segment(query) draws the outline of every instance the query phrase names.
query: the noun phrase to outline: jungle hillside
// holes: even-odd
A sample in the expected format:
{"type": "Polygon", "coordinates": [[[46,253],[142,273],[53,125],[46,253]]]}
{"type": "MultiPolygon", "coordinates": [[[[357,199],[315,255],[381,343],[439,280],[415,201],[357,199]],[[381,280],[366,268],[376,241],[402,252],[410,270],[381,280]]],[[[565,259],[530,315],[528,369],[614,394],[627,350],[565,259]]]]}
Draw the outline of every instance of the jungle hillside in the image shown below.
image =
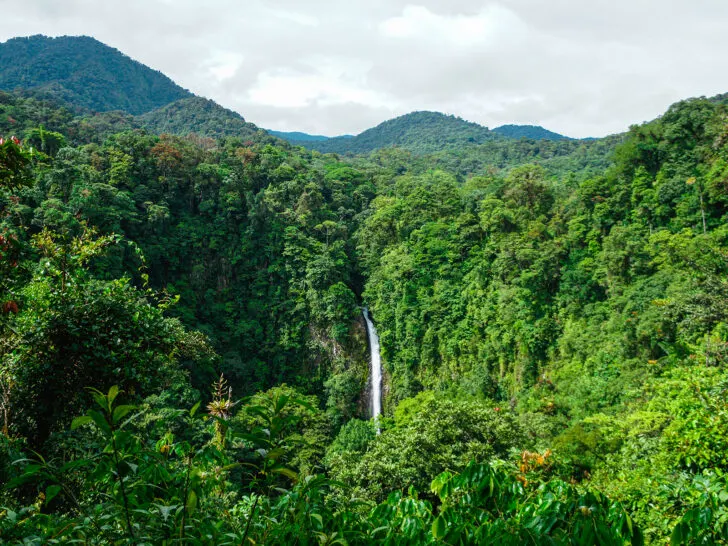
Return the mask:
{"type": "Polygon", "coordinates": [[[514,545],[710,545],[728,542],[728,97],[685,98],[654,119],[602,138],[570,139],[539,126],[505,125],[493,130],[452,115],[417,110],[351,136],[332,138],[263,130],[235,111],[193,94],[162,74],[91,38],[31,36],[0,43],[0,541],[4,544],[514,545]],[[374,351],[381,368],[381,414],[372,419],[374,351]],[[362,310],[377,329],[376,345],[362,310]]]}

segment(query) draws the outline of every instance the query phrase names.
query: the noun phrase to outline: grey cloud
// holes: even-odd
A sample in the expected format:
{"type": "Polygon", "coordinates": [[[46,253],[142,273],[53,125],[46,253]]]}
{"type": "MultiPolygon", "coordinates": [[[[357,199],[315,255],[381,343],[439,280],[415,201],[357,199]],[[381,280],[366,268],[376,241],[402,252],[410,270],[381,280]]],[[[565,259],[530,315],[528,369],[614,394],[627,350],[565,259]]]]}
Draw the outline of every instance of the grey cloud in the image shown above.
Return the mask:
{"type": "Polygon", "coordinates": [[[492,127],[504,123],[535,123],[572,136],[597,136],[626,129],[628,125],[658,116],[670,103],[682,98],[728,91],[728,75],[722,68],[727,42],[728,4],[722,0],[595,0],[587,3],[579,0],[378,0],[343,2],[331,0],[211,0],[204,3],[187,0],[27,0],[23,2],[0,0],[0,40],[34,33],[91,35],[174,78],[180,85],[238,111],[262,127],[330,134],[355,133],[391,117],[417,109],[442,110],[492,127]],[[488,17],[498,24],[489,26],[488,17]]]}

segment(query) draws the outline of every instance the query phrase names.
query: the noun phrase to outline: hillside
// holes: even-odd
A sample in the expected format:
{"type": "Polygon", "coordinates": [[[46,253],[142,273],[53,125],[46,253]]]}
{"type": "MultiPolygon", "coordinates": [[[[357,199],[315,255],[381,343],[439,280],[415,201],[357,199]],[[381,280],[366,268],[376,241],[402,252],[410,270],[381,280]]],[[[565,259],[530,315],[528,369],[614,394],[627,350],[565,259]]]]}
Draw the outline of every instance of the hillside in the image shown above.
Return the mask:
{"type": "MultiPolygon", "coordinates": [[[[92,38],[84,37],[47,38],[41,35],[27,38],[15,38],[0,45],[0,89],[17,90],[30,99],[17,101],[16,122],[25,120],[24,108],[32,112],[29,123],[57,129],[62,128],[55,119],[42,119],[41,114],[45,110],[65,113],[67,122],[76,117],[72,125],[64,126],[61,132],[79,142],[98,141],[108,135],[124,130],[143,127],[155,134],[165,133],[183,136],[192,133],[210,138],[233,137],[260,142],[280,142],[253,124],[247,123],[241,115],[210,100],[192,95],[159,72],[153,70],[92,38]]],[[[15,99],[6,94],[7,110],[15,99]]]]}
{"type": "Polygon", "coordinates": [[[341,155],[317,153],[285,143],[212,101],[188,95],[137,116],[120,110],[101,112],[63,101],[54,84],[0,94],[0,485],[0,544],[346,544],[350,546],[467,544],[593,546],[728,544],[728,108],[724,96],[683,100],[652,121],[600,140],[532,139],[542,128],[510,127],[511,138],[452,116],[422,111],[390,120],[356,137],[309,141],[314,146],[352,148],[341,155]]]}
{"type": "Polygon", "coordinates": [[[484,127],[457,117],[435,112],[421,111],[404,115],[384,122],[353,137],[336,137],[327,140],[301,143],[306,147],[326,153],[344,153],[360,154],[383,148],[396,147],[402,148],[417,154],[425,154],[466,145],[480,144],[500,138],[502,138],[484,127]]]}
{"type": "Polygon", "coordinates": [[[200,97],[192,97],[179,100],[138,117],[140,123],[154,133],[165,133],[183,136],[192,133],[212,138],[229,137],[238,137],[244,140],[255,140],[278,141],[266,132],[255,125],[247,122],[240,114],[223,107],[211,100],[200,97]]]}
{"type": "Polygon", "coordinates": [[[508,124],[493,129],[494,132],[506,137],[518,139],[523,138],[535,140],[569,140],[570,138],[548,130],[540,126],[528,125],[518,125],[508,124]]]}
{"type": "Polygon", "coordinates": [[[271,130],[268,130],[268,133],[282,139],[292,143],[322,141],[329,140],[331,137],[320,135],[312,135],[307,133],[295,131],[296,132],[287,132],[271,130]]]}
{"type": "Polygon", "coordinates": [[[96,111],[120,110],[133,114],[145,113],[182,98],[190,97],[191,93],[180,87],[166,76],[128,57],[117,50],[89,37],[65,37],[52,38],[40,35],[24,38],[15,38],[0,44],[0,90],[29,89],[48,91],[69,103],[96,111]]]}
{"type": "Polygon", "coordinates": [[[600,142],[498,140],[498,161],[542,162],[500,169],[478,145],[427,156],[392,148],[347,161],[294,148],[228,141],[221,147],[196,139],[125,130],[129,118],[74,117],[73,112],[15,94],[0,94],[0,132],[23,127],[26,140],[0,143],[0,382],[6,431],[0,434],[0,481],[19,486],[0,490],[0,503],[26,518],[0,518],[0,536],[9,544],[43,544],[97,534],[95,516],[109,520],[102,543],[122,543],[131,530],[155,544],[181,528],[200,543],[247,542],[239,517],[260,498],[250,529],[255,543],[285,544],[320,531],[347,536],[347,544],[438,544],[443,531],[424,491],[469,535],[488,532],[486,544],[541,544],[581,526],[602,528],[606,544],[666,544],[673,533],[712,539],[705,526],[684,530],[696,510],[728,515],[728,501],[701,495],[702,490],[726,491],[724,386],[728,383],[728,232],[726,108],[715,101],[691,100],[676,104],[661,118],[600,142]],[[384,419],[378,424],[367,419],[368,346],[360,310],[365,304],[380,336],[384,419]],[[562,150],[585,155],[615,149],[610,161],[587,178],[578,178],[572,163],[555,175],[542,166],[562,150]],[[109,460],[115,438],[123,439],[124,477],[151,476],[149,485],[128,488],[136,510],[125,513],[109,460]],[[70,485],[64,490],[29,462],[34,450],[48,460],[72,439],[74,448],[61,475],[70,485]],[[36,118],[69,135],[80,126],[97,138],[59,148],[64,136],[33,126],[36,118]],[[415,508],[421,531],[412,541],[400,540],[403,525],[391,515],[415,508]],[[187,515],[169,511],[169,525],[152,510],[191,498],[196,505],[187,515]],[[311,495],[318,518],[283,510],[311,495]],[[43,493],[45,513],[27,505],[43,493]],[[151,481],[160,475],[171,476],[165,489],[151,481]],[[206,480],[191,481],[191,472],[205,473],[206,480]],[[193,419],[195,403],[207,420],[193,419]],[[88,396],[90,386],[110,395],[88,396]],[[80,418],[95,403],[103,408],[80,418]],[[107,135],[117,122],[124,132],[107,135]],[[243,463],[252,473],[234,474],[243,463]]]}

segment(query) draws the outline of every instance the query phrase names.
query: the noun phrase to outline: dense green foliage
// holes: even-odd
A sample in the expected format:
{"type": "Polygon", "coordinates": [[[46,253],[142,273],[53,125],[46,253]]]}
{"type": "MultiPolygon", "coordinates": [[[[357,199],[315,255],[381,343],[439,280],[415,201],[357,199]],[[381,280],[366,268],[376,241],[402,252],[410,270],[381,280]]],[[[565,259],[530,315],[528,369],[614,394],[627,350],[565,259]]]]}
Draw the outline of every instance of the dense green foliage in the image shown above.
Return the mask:
{"type": "Polygon", "coordinates": [[[434,112],[421,111],[408,114],[386,121],[353,137],[344,136],[331,138],[323,141],[310,141],[302,143],[307,147],[326,153],[367,153],[381,148],[398,147],[411,151],[416,154],[424,154],[470,144],[479,144],[500,138],[485,127],[456,117],[434,112]]]}
{"type": "MultiPolygon", "coordinates": [[[[508,145],[508,140],[526,139],[532,141],[548,140],[553,141],[572,140],[566,137],[540,127],[531,125],[505,125],[492,130],[474,123],[456,117],[434,112],[421,111],[404,115],[384,122],[355,136],[348,135],[330,138],[310,135],[303,133],[284,133],[271,131],[271,133],[295,144],[323,152],[343,154],[351,153],[358,154],[367,153],[384,148],[397,147],[410,151],[416,155],[429,154],[445,150],[452,151],[479,145],[489,145],[497,142],[502,145],[508,145]]],[[[533,145],[544,145],[549,148],[547,144],[534,142],[533,145]]]]}
{"type": "Polygon", "coordinates": [[[253,124],[247,122],[237,113],[222,107],[210,100],[199,97],[192,97],[178,100],[139,117],[141,124],[151,132],[159,134],[164,133],[184,136],[191,133],[206,137],[218,138],[223,137],[237,137],[245,141],[250,140],[258,142],[265,141],[273,143],[277,140],[272,138],[253,124]]]}
{"type": "Polygon", "coordinates": [[[325,152],[370,154],[364,165],[359,157],[351,160],[365,169],[373,161],[394,173],[410,172],[421,173],[437,168],[455,175],[461,182],[475,174],[498,171],[526,164],[539,164],[545,167],[549,175],[564,177],[570,174],[579,178],[604,172],[612,164],[612,154],[616,146],[625,138],[621,134],[600,139],[582,140],[547,138],[537,134],[532,138],[512,138],[450,116],[428,112],[417,112],[386,122],[355,137],[338,137],[324,141],[291,141],[296,145],[325,152]]]}
{"type": "MultiPolygon", "coordinates": [[[[232,140],[220,147],[214,142],[190,140],[125,133],[110,138],[102,147],[91,145],[76,149],[64,148],[48,166],[38,165],[40,184],[26,191],[21,202],[8,205],[9,219],[21,239],[44,227],[72,235],[82,229],[80,215],[104,233],[123,235],[140,246],[150,285],[182,297],[172,313],[188,325],[209,334],[222,356],[222,368],[236,387],[249,391],[281,382],[305,380],[312,386],[323,382],[333,361],[332,349],[350,343],[349,327],[356,312],[356,305],[350,224],[375,191],[358,173],[330,159],[313,161],[270,146],[254,150],[232,140]]],[[[97,268],[105,278],[130,275],[138,279],[139,258],[129,246],[117,245],[97,268]]],[[[348,368],[350,363],[344,358],[337,366],[348,368]]]]}
{"type": "MultiPolygon", "coordinates": [[[[673,106],[660,120],[633,129],[615,154],[615,167],[579,183],[549,180],[544,170],[529,166],[514,169],[503,179],[496,176],[473,177],[462,186],[445,172],[396,178],[372,203],[372,211],[357,234],[361,260],[368,280],[364,295],[378,323],[383,352],[391,380],[390,407],[423,389],[458,390],[507,402],[522,414],[538,417],[549,446],[566,459],[577,479],[587,478],[631,505],[650,537],[667,535],[684,505],[678,487],[691,492],[703,480],[718,488],[724,466],[722,389],[725,381],[726,313],[725,184],[726,128],[723,107],[707,100],[691,100],[673,106]]],[[[703,515],[721,537],[720,517],[703,515]]]]}
{"type": "MultiPolygon", "coordinates": [[[[485,136],[486,142],[461,143],[463,121],[450,118],[453,150],[434,148],[435,140],[404,132],[398,145],[346,160],[277,143],[213,103],[189,98],[145,119],[121,113],[93,115],[38,96],[0,94],[0,145],[0,541],[12,544],[579,544],[725,544],[728,539],[728,227],[728,112],[722,99],[694,99],[675,104],[665,115],[622,136],[596,141],[538,141],[485,136]],[[365,303],[378,325],[384,365],[384,417],[366,421],[367,343],[359,306],[365,303]]],[[[442,118],[425,114],[441,131],[442,118]]]]}
{"type": "Polygon", "coordinates": [[[50,91],[69,103],[75,104],[97,111],[120,110],[135,114],[140,114],[160,107],[173,101],[190,96],[189,92],[178,86],[166,76],[127,57],[117,50],[105,45],[90,37],[62,37],[52,38],[39,35],[25,38],[15,38],[0,44],[0,89],[12,91],[18,88],[50,91]]]}
{"type": "Polygon", "coordinates": [[[570,178],[579,181],[586,177],[601,174],[613,163],[613,153],[617,145],[624,140],[623,134],[592,141],[567,140],[551,141],[547,140],[501,139],[480,145],[466,146],[451,150],[446,150],[422,157],[409,157],[406,163],[408,172],[421,174],[433,169],[440,169],[456,176],[458,182],[463,182],[474,175],[487,174],[493,175],[526,164],[544,166],[549,177],[570,178]]]}
{"type": "Polygon", "coordinates": [[[493,129],[494,132],[506,137],[519,139],[520,138],[525,138],[535,140],[562,140],[570,138],[538,126],[530,125],[519,125],[507,124],[493,129]]]}
{"type": "Polygon", "coordinates": [[[107,394],[93,390],[94,407],[73,421],[71,434],[85,447],[75,450],[75,457],[62,466],[44,459],[23,460],[23,471],[9,486],[17,488],[33,484],[44,489],[36,504],[18,511],[6,510],[0,529],[7,541],[23,540],[25,544],[61,543],[70,540],[93,544],[123,543],[186,544],[351,544],[544,544],[642,544],[642,536],[622,507],[599,495],[582,493],[559,480],[533,486],[520,476],[482,464],[470,464],[459,474],[441,473],[430,486],[432,501],[420,499],[413,493],[392,493],[384,502],[370,506],[329,496],[338,487],[321,476],[300,477],[285,462],[290,450],[303,441],[286,437],[284,430],[297,425],[295,406],[304,402],[279,393],[264,398],[268,403],[244,406],[239,413],[260,420],[262,425],[242,431],[219,416],[213,427],[198,417],[199,403],[188,411],[173,411],[163,421],[166,426],[176,426],[180,437],[168,432],[156,441],[149,441],[155,429],[143,421],[149,410],[118,403],[120,391],[113,386],[107,394]],[[62,510],[64,505],[77,515],[65,516],[42,513],[47,506],[62,510]],[[76,484],[94,480],[94,491],[79,492],[76,484]],[[224,435],[210,432],[225,427],[224,435]]]}
{"type": "MultiPolygon", "coordinates": [[[[0,130],[5,134],[29,135],[33,131],[45,130],[62,133],[73,144],[103,143],[107,138],[119,132],[143,129],[151,133],[183,136],[194,135],[202,139],[207,138],[236,137],[244,142],[276,144],[282,145],[282,142],[250,123],[245,122],[241,116],[206,99],[195,97],[180,100],[138,117],[120,111],[95,113],[60,101],[57,96],[51,93],[26,92],[13,94],[0,92],[0,130]]],[[[198,144],[204,145],[204,140],[199,140],[198,144]]]]}

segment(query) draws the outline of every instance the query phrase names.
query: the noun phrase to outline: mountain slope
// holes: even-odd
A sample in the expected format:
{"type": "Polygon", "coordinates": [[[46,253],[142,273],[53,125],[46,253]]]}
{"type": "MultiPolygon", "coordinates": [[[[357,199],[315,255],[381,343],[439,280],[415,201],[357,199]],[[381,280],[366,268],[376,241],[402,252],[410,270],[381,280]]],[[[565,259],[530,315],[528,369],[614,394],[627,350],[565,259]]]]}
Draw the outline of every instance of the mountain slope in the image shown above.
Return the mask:
{"type": "Polygon", "coordinates": [[[54,38],[39,35],[23,38],[14,38],[0,44],[0,89],[13,90],[18,88],[48,91],[71,104],[98,111],[122,110],[135,115],[145,113],[179,99],[192,96],[190,92],[177,85],[166,76],[128,57],[117,50],[89,37],[62,37],[54,38]]]}
{"type": "Polygon", "coordinates": [[[429,111],[418,111],[389,120],[354,137],[338,137],[318,142],[303,142],[304,146],[323,152],[342,153],[368,153],[377,149],[391,147],[400,147],[417,154],[426,154],[467,145],[479,144],[502,137],[482,126],[457,117],[429,111]]]}
{"type": "Polygon", "coordinates": [[[493,129],[494,132],[506,137],[518,139],[525,138],[535,140],[569,140],[571,138],[548,130],[540,126],[528,125],[520,125],[508,124],[493,129]]]}
{"type": "Polygon", "coordinates": [[[262,140],[272,141],[277,140],[255,125],[247,122],[240,114],[225,108],[211,100],[195,96],[188,98],[184,98],[138,117],[141,124],[153,132],[174,134],[183,136],[190,133],[195,133],[202,136],[216,138],[233,136],[258,141],[262,140]]]}
{"type": "Polygon", "coordinates": [[[297,143],[317,141],[325,141],[330,139],[331,137],[320,135],[313,135],[302,132],[287,132],[271,130],[268,130],[268,133],[292,143],[297,143]]]}

